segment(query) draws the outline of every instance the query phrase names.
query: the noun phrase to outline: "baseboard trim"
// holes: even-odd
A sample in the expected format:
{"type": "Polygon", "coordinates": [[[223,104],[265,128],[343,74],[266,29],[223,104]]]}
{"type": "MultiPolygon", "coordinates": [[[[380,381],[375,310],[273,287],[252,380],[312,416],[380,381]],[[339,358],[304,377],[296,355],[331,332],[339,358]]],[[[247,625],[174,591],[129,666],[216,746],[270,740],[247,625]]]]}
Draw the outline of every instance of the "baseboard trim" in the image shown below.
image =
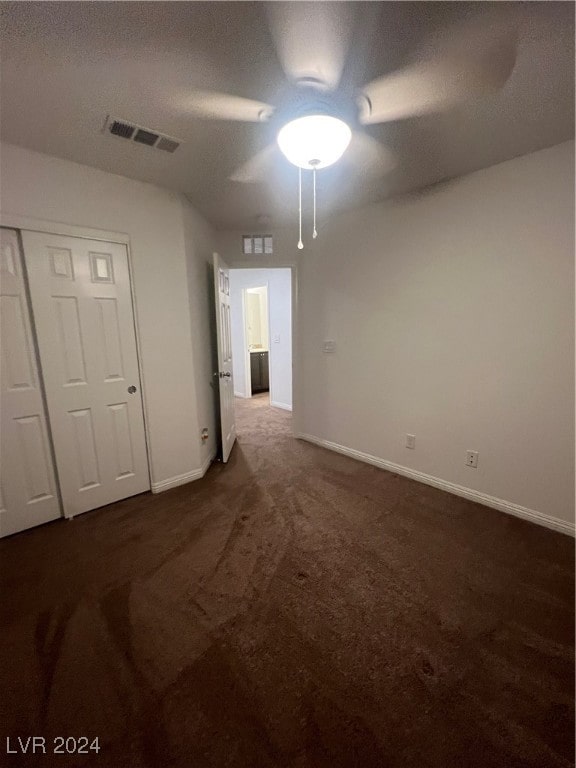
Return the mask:
{"type": "Polygon", "coordinates": [[[568,535],[575,536],[574,526],[565,521],[502,499],[441,479],[351,448],[304,433],[296,433],[296,437],[333,451],[440,489],[453,494],[557,531],[568,535]]]}
{"type": "Polygon", "coordinates": [[[289,411],[292,411],[292,406],[287,404],[271,400],[270,402],[270,406],[282,409],[289,411]]]}
{"type": "Polygon", "coordinates": [[[175,476],[166,480],[151,484],[151,489],[152,493],[159,493],[170,489],[204,477],[216,455],[214,450],[211,455],[205,460],[201,468],[190,472],[175,476]]]}

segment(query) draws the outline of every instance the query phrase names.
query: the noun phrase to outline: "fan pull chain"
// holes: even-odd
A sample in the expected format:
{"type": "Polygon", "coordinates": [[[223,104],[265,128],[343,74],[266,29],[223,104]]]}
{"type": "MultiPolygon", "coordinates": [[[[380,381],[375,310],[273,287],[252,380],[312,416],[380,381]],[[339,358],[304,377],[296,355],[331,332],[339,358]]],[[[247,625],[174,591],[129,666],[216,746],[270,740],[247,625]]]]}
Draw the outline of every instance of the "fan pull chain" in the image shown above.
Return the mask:
{"type": "Polygon", "coordinates": [[[302,234],[302,172],[299,166],[299,240],[297,245],[298,249],[303,249],[302,234]]]}
{"type": "Polygon", "coordinates": [[[313,233],[312,235],[313,239],[317,239],[316,220],[316,167],[313,167],[313,233]]]}

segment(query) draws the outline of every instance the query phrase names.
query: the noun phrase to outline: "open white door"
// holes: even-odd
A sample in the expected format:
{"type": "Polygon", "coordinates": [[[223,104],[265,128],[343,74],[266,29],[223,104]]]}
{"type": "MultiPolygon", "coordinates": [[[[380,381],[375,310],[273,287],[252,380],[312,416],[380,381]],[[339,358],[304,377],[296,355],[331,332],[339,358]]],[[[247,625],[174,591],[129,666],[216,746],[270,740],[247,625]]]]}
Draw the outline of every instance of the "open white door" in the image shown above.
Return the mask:
{"type": "Polygon", "coordinates": [[[222,462],[227,462],[236,437],[234,402],[234,391],[232,373],[232,352],[230,302],[229,271],[227,266],[221,259],[218,254],[214,253],[214,273],[217,341],[218,363],[218,375],[222,448],[222,462]]]}

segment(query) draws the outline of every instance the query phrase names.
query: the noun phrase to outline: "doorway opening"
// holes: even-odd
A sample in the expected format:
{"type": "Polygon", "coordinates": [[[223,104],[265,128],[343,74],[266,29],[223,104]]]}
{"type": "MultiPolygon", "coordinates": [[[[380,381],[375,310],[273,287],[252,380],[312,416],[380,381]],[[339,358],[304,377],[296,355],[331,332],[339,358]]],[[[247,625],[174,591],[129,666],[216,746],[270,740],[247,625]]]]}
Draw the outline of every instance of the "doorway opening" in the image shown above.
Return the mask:
{"type": "Polygon", "coordinates": [[[231,333],[234,393],[236,404],[246,401],[288,411],[292,411],[292,270],[288,268],[230,268],[231,333]]]}
{"type": "Polygon", "coordinates": [[[268,285],[259,287],[243,289],[245,332],[244,340],[250,362],[245,367],[246,376],[245,393],[251,396],[259,395],[269,398],[270,382],[270,358],[269,354],[270,344],[268,302],[268,285]]]}

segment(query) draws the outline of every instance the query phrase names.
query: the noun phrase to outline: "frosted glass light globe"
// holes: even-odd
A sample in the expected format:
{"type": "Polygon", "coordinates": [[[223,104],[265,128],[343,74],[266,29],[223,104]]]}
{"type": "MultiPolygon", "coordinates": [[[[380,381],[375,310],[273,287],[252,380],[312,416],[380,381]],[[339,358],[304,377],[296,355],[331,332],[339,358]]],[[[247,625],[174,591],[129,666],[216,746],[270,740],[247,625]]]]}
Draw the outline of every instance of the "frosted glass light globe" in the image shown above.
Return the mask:
{"type": "Polygon", "coordinates": [[[341,119],[327,115],[308,115],[291,121],[282,127],[277,136],[277,142],[282,152],[291,163],[298,167],[306,169],[320,169],[331,165],[340,159],[350,143],[352,133],[350,127],[341,119]]]}

